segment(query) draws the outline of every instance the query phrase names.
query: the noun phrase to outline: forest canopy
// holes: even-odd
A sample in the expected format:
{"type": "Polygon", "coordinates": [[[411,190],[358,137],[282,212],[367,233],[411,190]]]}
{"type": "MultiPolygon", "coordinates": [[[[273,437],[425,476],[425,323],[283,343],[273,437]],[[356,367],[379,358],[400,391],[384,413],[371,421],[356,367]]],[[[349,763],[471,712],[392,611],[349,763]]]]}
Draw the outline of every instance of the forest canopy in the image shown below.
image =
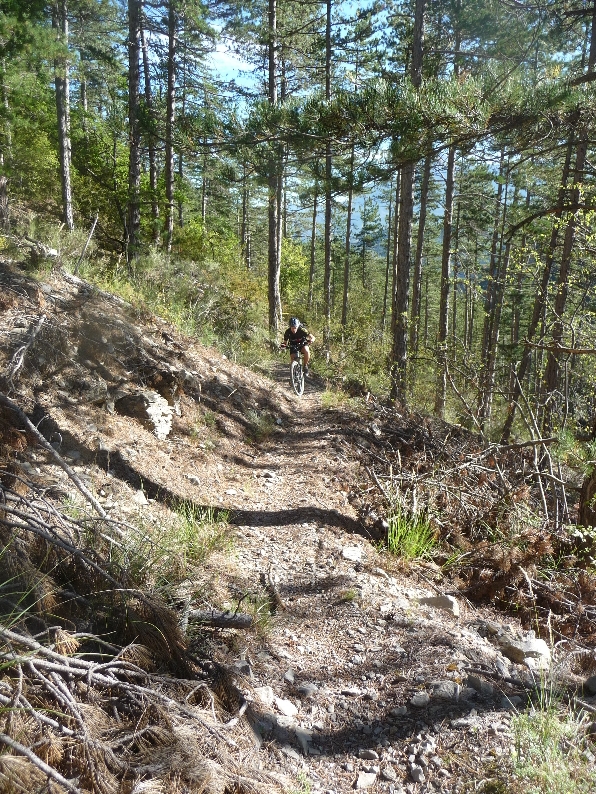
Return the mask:
{"type": "Polygon", "coordinates": [[[595,138],[596,0],[373,0],[366,5],[343,2],[151,0],[6,0],[0,3],[0,213],[5,245],[20,236],[54,245],[79,268],[91,234],[94,240],[82,266],[96,278],[126,284],[130,294],[144,294],[210,341],[224,340],[235,357],[249,359],[250,344],[278,341],[286,316],[297,315],[318,332],[320,372],[450,419],[505,442],[512,436],[547,437],[571,424],[594,422],[594,173],[591,149],[595,138]]]}

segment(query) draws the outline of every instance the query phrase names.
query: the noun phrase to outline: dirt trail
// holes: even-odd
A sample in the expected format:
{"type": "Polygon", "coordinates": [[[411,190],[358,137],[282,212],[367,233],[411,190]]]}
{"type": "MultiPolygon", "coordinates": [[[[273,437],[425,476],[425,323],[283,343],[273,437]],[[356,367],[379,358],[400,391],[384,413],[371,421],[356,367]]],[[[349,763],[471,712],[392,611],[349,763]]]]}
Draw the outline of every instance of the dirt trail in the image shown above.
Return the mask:
{"type": "MultiPolygon", "coordinates": [[[[212,655],[227,673],[226,684],[233,691],[232,704],[250,724],[253,748],[247,763],[295,782],[294,790],[347,794],[356,786],[390,794],[462,791],[470,781],[490,777],[510,749],[509,721],[512,698],[525,694],[525,671],[508,666],[488,638],[486,626],[500,617],[462,603],[460,616],[419,603],[439,590],[432,567],[404,567],[378,549],[353,504],[374,486],[360,464],[357,437],[367,433],[368,409],[326,408],[321,402],[325,384],[316,374],[316,359],[301,400],[289,390],[287,359],[262,376],[183,336],[158,318],[141,318],[131,307],[76,280],[64,281],[57,276],[39,287],[7,271],[3,276],[2,372],[43,315],[47,318],[11,387],[11,393],[35,420],[48,439],[58,439],[60,450],[117,521],[137,520],[158,527],[171,500],[184,500],[198,507],[227,508],[231,517],[232,553],[212,554],[197,580],[190,583],[195,609],[249,608],[259,619],[256,630],[203,630],[190,637],[193,652],[212,655]],[[116,411],[118,395],[148,389],[165,394],[175,408],[171,433],[162,441],[137,420],[116,411]]],[[[20,457],[27,473],[71,496],[76,491],[48,458],[29,448],[20,457]]]]}
{"type": "MultiPolygon", "coordinates": [[[[352,491],[370,486],[350,442],[362,418],[321,407],[321,385],[315,378],[299,401],[289,393],[292,408],[280,432],[259,447],[252,509],[236,509],[233,521],[237,525],[236,558],[230,573],[239,594],[248,592],[263,600],[264,631],[221,643],[219,660],[237,672],[236,682],[253,709],[253,724],[261,756],[268,755],[266,766],[292,778],[308,780],[314,791],[342,794],[358,787],[387,792],[462,791],[472,768],[479,773],[509,751],[509,713],[500,700],[514,691],[511,684],[498,688],[487,682],[483,695],[464,685],[466,666],[489,667],[496,657],[489,644],[467,624],[481,625],[483,617],[473,609],[460,619],[418,604],[419,599],[437,592],[421,570],[405,573],[396,561],[379,552],[349,501],[352,491]]],[[[283,368],[277,368],[275,378],[283,377],[283,368]]]]}

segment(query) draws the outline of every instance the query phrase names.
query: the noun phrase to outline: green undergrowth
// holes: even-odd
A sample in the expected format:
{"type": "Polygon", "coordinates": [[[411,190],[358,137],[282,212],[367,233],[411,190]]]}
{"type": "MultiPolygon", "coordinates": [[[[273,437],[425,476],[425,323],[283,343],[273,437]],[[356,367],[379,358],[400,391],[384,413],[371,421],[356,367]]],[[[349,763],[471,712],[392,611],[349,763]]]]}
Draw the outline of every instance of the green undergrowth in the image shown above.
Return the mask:
{"type": "Polygon", "coordinates": [[[69,499],[63,506],[65,514],[87,528],[87,546],[95,548],[108,558],[110,566],[114,566],[131,577],[137,587],[160,593],[167,598],[175,594],[178,588],[192,579],[195,571],[215,551],[229,552],[232,547],[232,534],[229,529],[229,511],[207,506],[198,505],[188,500],[177,500],[168,508],[162,508],[158,517],[149,515],[141,507],[136,515],[129,517],[125,529],[114,530],[109,526],[98,532],[96,522],[89,520],[88,505],[82,506],[69,499]]]}
{"type": "Polygon", "coordinates": [[[516,715],[512,721],[514,739],[513,774],[520,783],[523,794],[593,794],[596,790],[596,770],[594,766],[594,747],[590,748],[585,732],[587,717],[575,715],[568,711],[558,708],[556,704],[549,704],[544,708],[516,715]]]}
{"type": "Polygon", "coordinates": [[[392,554],[411,561],[431,557],[437,545],[437,540],[435,531],[426,512],[422,511],[409,512],[400,506],[395,508],[388,514],[387,519],[389,526],[387,532],[387,550],[392,554]]]}

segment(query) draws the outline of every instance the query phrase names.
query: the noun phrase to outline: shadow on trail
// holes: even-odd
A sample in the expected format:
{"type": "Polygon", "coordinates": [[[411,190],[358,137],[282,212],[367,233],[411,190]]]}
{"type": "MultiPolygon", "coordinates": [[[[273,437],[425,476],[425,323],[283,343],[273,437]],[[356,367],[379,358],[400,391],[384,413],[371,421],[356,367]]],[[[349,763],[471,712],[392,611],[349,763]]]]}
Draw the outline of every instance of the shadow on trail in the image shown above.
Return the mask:
{"type": "Polygon", "coordinates": [[[351,534],[359,534],[370,540],[371,536],[367,529],[358,521],[336,510],[308,506],[271,511],[265,510],[250,510],[236,509],[232,511],[231,523],[235,525],[264,526],[284,526],[305,523],[323,523],[328,526],[338,527],[351,534]]]}
{"type": "MultiPolygon", "coordinates": [[[[226,508],[222,505],[200,504],[139,472],[117,449],[109,452],[93,450],[79,443],[68,433],[64,432],[64,440],[67,446],[78,451],[82,460],[93,461],[103,470],[112,474],[135,490],[142,490],[146,497],[169,507],[183,501],[191,503],[199,509],[226,509],[231,514],[230,523],[237,526],[243,525],[262,526],[283,526],[306,523],[317,523],[340,528],[351,534],[358,534],[370,540],[371,535],[363,524],[338,510],[319,507],[313,505],[277,510],[226,508]]],[[[50,432],[59,430],[58,424],[44,415],[43,429],[48,437],[52,437],[50,432]]],[[[255,467],[261,468],[258,463],[255,467]]]]}

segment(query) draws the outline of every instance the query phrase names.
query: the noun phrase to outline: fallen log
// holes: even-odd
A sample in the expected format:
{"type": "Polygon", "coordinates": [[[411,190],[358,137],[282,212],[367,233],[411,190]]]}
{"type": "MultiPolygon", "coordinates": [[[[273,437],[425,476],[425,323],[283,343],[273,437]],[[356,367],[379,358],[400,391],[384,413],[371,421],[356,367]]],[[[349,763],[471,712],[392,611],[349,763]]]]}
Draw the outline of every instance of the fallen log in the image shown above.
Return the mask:
{"type": "Polygon", "coordinates": [[[254,623],[254,616],[244,613],[233,613],[229,611],[222,612],[215,610],[202,611],[200,610],[191,610],[188,615],[188,619],[203,624],[221,628],[234,628],[243,629],[251,627],[254,623]]]}

